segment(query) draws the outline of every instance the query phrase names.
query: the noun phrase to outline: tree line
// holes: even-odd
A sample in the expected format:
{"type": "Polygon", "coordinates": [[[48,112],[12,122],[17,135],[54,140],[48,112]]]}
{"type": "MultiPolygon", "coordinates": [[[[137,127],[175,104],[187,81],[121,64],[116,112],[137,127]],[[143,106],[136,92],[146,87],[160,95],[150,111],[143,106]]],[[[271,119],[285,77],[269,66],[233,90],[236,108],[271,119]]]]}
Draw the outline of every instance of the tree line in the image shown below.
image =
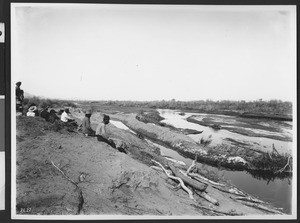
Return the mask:
{"type": "Polygon", "coordinates": [[[59,99],[47,99],[34,96],[34,97],[24,99],[24,104],[34,103],[40,107],[44,108],[48,106],[57,107],[64,106],[73,107],[77,107],[77,104],[82,103],[89,103],[94,104],[98,106],[107,106],[130,107],[136,107],[158,109],[174,109],[186,111],[192,111],[214,113],[230,112],[245,113],[261,113],[275,115],[292,115],[292,102],[277,100],[273,100],[265,101],[261,100],[251,101],[247,102],[242,100],[240,101],[225,100],[219,101],[208,100],[186,101],[178,101],[174,99],[170,100],[150,101],[125,101],[113,100],[91,101],[57,100],[59,99]]]}
{"type": "Polygon", "coordinates": [[[194,111],[203,112],[224,112],[226,111],[242,113],[246,112],[257,113],[262,113],[278,115],[292,115],[292,102],[277,100],[272,100],[266,101],[260,100],[247,102],[242,100],[243,101],[233,101],[229,100],[215,101],[209,100],[187,101],[177,101],[174,99],[170,100],[150,101],[140,102],[142,101],[93,101],[99,105],[105,105],[131,107],[144,107],[156,109],[173,109],[194,111]]]}

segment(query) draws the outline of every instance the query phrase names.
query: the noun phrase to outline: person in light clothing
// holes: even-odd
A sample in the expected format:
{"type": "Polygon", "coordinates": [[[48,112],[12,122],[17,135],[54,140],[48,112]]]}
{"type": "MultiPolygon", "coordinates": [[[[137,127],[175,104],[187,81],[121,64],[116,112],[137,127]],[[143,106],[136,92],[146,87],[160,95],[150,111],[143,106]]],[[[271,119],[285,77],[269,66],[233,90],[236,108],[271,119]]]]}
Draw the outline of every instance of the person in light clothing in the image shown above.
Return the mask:
{"type": "Polygon", "coordinates": [[[71,114],[68,108],[67,107],[61,115],[61,121],[66,122],[72,122],[75,120],[70,116],[68,115],[71,114]]]}
{"type": "Polygon", "coordinates": [[[37,116],[37,107],[35,106],[30,106],[30,109],[29,107],[27,114],[26,112],[26,116],[30,116],[33,117],[37,116]]]}
{"type": "Polygon", "coordinates": [[[106,129],[106,125],[109,124],[110,118],[108,115],[104,115],[102,122],[99,123],[96,129],[96,134],[98,141],[107,143],[109,145],[114,148],[116,148],[116,146],[112,139],[109,139],[106,129]]]}

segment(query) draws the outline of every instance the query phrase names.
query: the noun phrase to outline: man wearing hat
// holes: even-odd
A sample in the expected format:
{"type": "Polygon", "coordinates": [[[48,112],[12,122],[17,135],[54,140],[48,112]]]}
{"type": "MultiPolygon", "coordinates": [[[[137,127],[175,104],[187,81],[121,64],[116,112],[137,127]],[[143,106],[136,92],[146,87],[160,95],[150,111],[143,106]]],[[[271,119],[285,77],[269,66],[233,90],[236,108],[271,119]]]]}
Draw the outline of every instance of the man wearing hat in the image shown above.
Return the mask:
{"type": "Polygon", "coordinates": [[[30,106],[27,113],[25,114],[28,116],[34,117],[37,116],[37,111],[38,113],[37,107],[35,105],[31,105],[33,106],[30,106]]]}
{"type": "Polygon", "coordinates": [[[59,118],[56,114],[57,112],[53,109],[51,109],[49,113],[49,122],[53,123],[57,120],[59,120],[59,118]]]}
{"type": "Polygon", "coordinates": [[[93,136],[95,135],[95,131],[91,128],[90,118],[92,113],[91,110],[92,109],[88,109],[87,111],[86,109],[84,120],[83,118],[82,125],[82,132],[87,136],[93,136]]]}
{"type": "Polygon", "coordinates": [[[96,129],[96,133],[95,133],[97,137],[98,141],[107,143],[109,145],[114,148],[116,148],[116,146],[112,139],[109,138],[106,129],[106,125],[108,125],[110,120],[110,118],[109,116],[104,114],[102,122],[99,123],[96,129]]]}
{"type": "Polygon", "coordinates": [[[22,83],[20,81],[16,83],[16,87],[15,91],[16,95],[16,110],[20,112],[22,112],[23,108],[24,92],[20,87],[22,83]]]}

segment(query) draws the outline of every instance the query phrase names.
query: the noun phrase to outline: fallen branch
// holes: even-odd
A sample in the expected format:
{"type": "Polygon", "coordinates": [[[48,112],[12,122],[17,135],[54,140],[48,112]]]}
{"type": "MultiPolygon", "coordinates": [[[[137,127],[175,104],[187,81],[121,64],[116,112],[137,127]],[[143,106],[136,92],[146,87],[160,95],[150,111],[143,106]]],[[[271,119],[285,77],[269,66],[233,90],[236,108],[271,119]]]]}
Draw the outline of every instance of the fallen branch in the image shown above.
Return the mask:
{"type": "Polygon", "coordinates": [[[282,215],[283,213],[277,210],[269,208],[260,204],[252,203],[251,202],[238,200],[232,197],[229,197],[232,199],[236,201],[238,201],[243,204],[247,206],[252,207],[265,211],[275,214],[280,214],[282,215]]]}
{"type": "Polygon", "coordinates": [[[197,155],[195,157],[195,161],[194,159],[191,165],[186,172],[187,176],[192,170],[192,168],[193,170],[196,165],[197,155]]]}
{"type": "Polygon", "coordinates": [[[186,187],[182,179],[181,178],[170,175],[163,166],[163,165],[158,162],[154,160],[152,160],[152,161],[160,166],[169,178],[175,180],[179,181],[181,186],[189,195],[190,199],[194,200],[195,202],[195,197],[194,199],[193,194],[191,190],[186,187]]]}
{"type": "Polygon", "coordinates": [[[60,168],[55,165],[53,161],[51,161],[52,165],[59,171],[61,172],[64,177],[72,183],[78,188],[79,188],[78,184],[71,179],[66,175],[65,174],[60,168]]]}
{"type": "Polygon", "coordinates": [[[65,178],[73,184],[75,185],[78,190],[79,196],[78,195],[79,202],[78,207],[77,214],[80,214],[82,210],[84,202],[83,195],[82,196],[82,191],[76,182],[75,182],[71,179],[57,166],[56,166],[52,160],[50,160],[52,164],[65,178]]]}
{"type": "Polygon", "coordinates": [[[215,199],[208,195],[207,193],[203,192],[196,192],[195,190],[195,193],[199,195],[201,197],[205,199],[211,203],[217,206],[219,206],[219,202],[215,199]]]}
{"type": "Polygon", "coordinates": [[[169,168],[170,168],[175,176],[178,177],[184,181],[182,182],[184,182],[193,188],[200,191],[205,191],[207,187],[207,184],[202,183],[194,180],[183,174],[178,170],[170,163],[168,163],[169,168]]]}
{"type": "Polygon", "coordinates": [[[210,211],[217,214],[232,216],[240,216],[244,214],[241,213],[237,213],[230,211],[228,212],[220,211],[204,206],[199,205],[191,204],[193,206],[197,208],[198,208],[210,211]]]}
{"type": "Polygon", "coordinates": [[[246,197],[249,196],[244,193],[236,189],[232,188],[227,189],[218,187],[219,186],[212,185],[212,187],[226,193],[237,195],[246,197]]]}
{"type": "Polygon", "coordinates": [[[212,181],[213,180],[209,180],[209,179],[204,177],[199,174],[195,173],[189,173],[188,175],[192,177],[197,178],[200,180],[205,181],[213,185],[218,186],[224,186],[222,187],[226,186],[226,185],[212,181]]]}
{"type": "Polygon", "coordinates": [[[280,173],[284,171],[288,165],[291,170],[290,161],[291,155],[290,157],[289,155],[288,160],[285,166],[279,170],[275,171],[275,173],[281,172],[280,173]]]}
{"type": "Polygon", "coordinates": [[[277,154],[275,155],[280,155],[278,151],[276,149],[273,143],[272,145],[273,151],[272,152],[277,154]]]}
{"type": "MultiPolygon", "coordinates": [[[[197,192],[195,190],[195,193],[199,195],[201,197],[205,199],[213,204],[218,206],[219,204],[219,202],[215,199],[211,197],[205,192],[199,192],[201,191],[197,192]]],[[[181,170],[178,171],[188,178],[192,180],[192,178],[191,178],[186,174],[188,173],[186,173],[181,170]]]]}
{"type": "Polygon", "coordinates": [[[235,197],[235,199],[240,200],[251,202],[263,204],[263,203],[267,203],[265,202],[264,202],[255,198],[251,197],[235,197]]]}
{"type": "Polygon", "coordinates": [[[201,181],[203,180],[210,183],[211,184],[219,186],[226,186],[223,184],[221,184],[210,180],[200,175],[195,173],[191,173],[192,169],[194,169],[195,165],[196,166],[197,154],[195,157],[195,161],[194,159],[191,165],[186,172],[186,176],[187,175],[194,178],[199,178],[197,179],[201,181]]]}
{"type": "Polygon", "coordinates": [[[235,195],[245,196],[243,197],[248,197],[250,196],[246,193],[242,191],[241,190],[234,187],[232,187],[228,190],[231,192],[237,194],[235,195]]]}
{"type": "Polygon", "coordinates": [[[167,157],[163,157],[166,159],[170,161],[179,165],[186,166],[186,164],[182,161],[177,160],[167,157]]]}
{"type": "Polygon", "coordinates": [[[162,169],[156,166],[151,166],[149,167],[155,170],[162,171],[162,169]]]}

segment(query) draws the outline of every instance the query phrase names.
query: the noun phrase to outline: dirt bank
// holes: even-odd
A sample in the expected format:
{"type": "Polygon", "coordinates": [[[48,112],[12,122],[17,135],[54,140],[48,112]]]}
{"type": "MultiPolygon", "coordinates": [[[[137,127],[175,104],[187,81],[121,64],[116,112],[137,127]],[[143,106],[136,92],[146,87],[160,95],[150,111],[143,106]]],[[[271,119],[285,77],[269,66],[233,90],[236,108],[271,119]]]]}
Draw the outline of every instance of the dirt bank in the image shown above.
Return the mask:
{"type": "MultiPolygon", "coordinates": [[[[169,216],[180,215],[187,216],[220,215],[224,212],[233,214],[250,215],[261,215],[270,214],[270,212],[247,206],[236,200],[232,199],[233,195],[214,188],[209,182],[206,190],[207,194],[217,200],[219,205],[213,205],[202,197],[194,193],[195,201],[191,200],[184,190],[176,188],[178,183],[168,178],[164,172],[151,168],[154,159],[164,164],[166,160],[160,156],[159,150],[129,131],[119,129],[111,124],[108,127],[108,133],[119,145],[125,147],[128,154],[122,153],[102,142],[98,142],[96,138],[84,136],[77,132],[71,132],[64,128],[58,128],[39,117],[26,117],[18,116],[17,121],[17,144],[16,148],[17,160],[16,166],[17,170],[16,180],[17,184],[17,214],[48,215],[91,214],[104,215],[150,215],[169,216]],[[202,207],[212,207],[215,211],[208,210],[202,207]]],[[[73,112],[79,119],[83,112],[73,112]]],[[[187,136],[181,135],[179,139],[186,139],[187,136]]]]}

